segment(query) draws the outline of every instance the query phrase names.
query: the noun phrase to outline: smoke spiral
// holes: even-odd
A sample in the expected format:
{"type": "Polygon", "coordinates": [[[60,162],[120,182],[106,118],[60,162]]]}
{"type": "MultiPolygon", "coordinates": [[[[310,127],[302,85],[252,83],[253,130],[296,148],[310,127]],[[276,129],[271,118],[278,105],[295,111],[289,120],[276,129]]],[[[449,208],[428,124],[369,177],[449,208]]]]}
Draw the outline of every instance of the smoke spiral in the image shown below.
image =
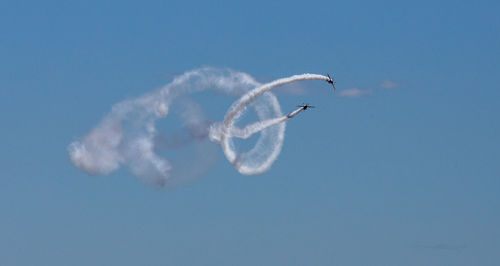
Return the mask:
{"type": "Polygon", "coordinates": [[[301,107],[288,115],[283,115],[277,98],[269,91],[273,88],[301,80],[328,80],[325,76],[309,74],[298,75],[278,80],[262,85],[248,74],[227,69],[219,69],[206,67],[184,73],[165,86],[153,92],[137,98],[123,101],[114,105],[109,113],[86,135],[82,139],[72,142],[68,148],[71,162],[80,169],[92,175],[112,173],[121,166],[125,166],[145,183],[152,185],[171,185],[181,182],[188,174],[182,168],[190,168],[190,175],[199,175],[213,163],[214,156],[206,156],[206,153],[214,153],[213,144],[208,143],[208,139],[222,146],[225,156],[240,173],[249,175],[262,173],[269,169],[279,154],[283,144],[285,129],[285,121],[302,111],[301,107]],[[222,122],[209,122],[200,106],[193,101],[186,101],[175,110],[180,119],[190,132],[188,140],[176,141],[181,144],[189,140],[194,140],[195,149],[199,155],[195,164],[199,168],[192,172],[193,163],[186,165],[173,165],[171,161],[158,155],[161,144],[158,140],[161,135],[155,127],[158,119],[167,117],[174,103],[180,101],[179,97],[206,90],[211,90],[234,97],[240,97],[230,108],[222,122]],[[236,150],[233,138],[247,138],[260,131],[260,136],[255,145],[250,151],[243,153],[236,150]],[[242,128],[235,127],[235,122],[245,111],[249,107],[254,109],[259,121],[242,128]]]}

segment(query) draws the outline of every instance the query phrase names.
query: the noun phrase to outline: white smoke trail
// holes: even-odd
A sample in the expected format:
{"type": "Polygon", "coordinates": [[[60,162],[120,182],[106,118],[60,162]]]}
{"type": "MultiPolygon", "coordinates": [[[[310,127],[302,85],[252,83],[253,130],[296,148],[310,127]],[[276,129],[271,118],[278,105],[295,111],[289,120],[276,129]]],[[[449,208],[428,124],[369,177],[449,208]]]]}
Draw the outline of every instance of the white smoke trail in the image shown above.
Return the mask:
{"type": "MultiPolygon", "coordinates": [[[[182,95],[210,89],[233,96],[239,96],[254,87],[261,85],[250,76],[244,73],[210,68],[204,68],[188,72],[176,78],[169,84],[154,92],[135,99],[124,101],[114,105],[110,113],[106,115],[100,123],[85,136],[81,140],[71,143],[68,148],[71,160],[77,167],[90,174],[108,174],[122,166],[126,166],[144,182],[153,185],[166,185],[173,167],[171,162],[159,156],[155,149],[159,147],[156,142],[159,134],[156,129],[155,124],[158,119],[167,116],[171,107],[176,98],[182,95]]],[[[180,105],[180,117],[185,123],[187,127],[195,127],[200,124],[200,119],[203,115],[201,110],[190,105],[180,105]]],[[[195,145],[206,145],[194,141],[195,145]]],[[[195,165],[203,165],[202,162],[195,165]]]]}
{"type": "Polygon", "coordinates": [[[180,183],[188,176],[192,177],[200,174],[213,163],[214,154],[207,155],[207,152],[213,153],[212,144],[207,142],[207,137],[216,142],[220,141],[226,156],[239,172],[245,174],[258,174],[268,169],[277,157],[281,149],[284,137],[285,121],[299,113],[299,109],[283,117],[277,98],[269,90],[275,87],[301,80],[328,80],[328,78],[320,75],[306,74],[278,80],[262,85],[247,74],[226,69],[203,68],[188,72],[176,78],[169,84],[152,93],[116,104],[97,126],[81,139],[70,144],[68,149],[72,163],[89,174],[108,174],[122,166],[126,166],[144,182],[153,185],[172,185],[180,183]],[[190,132],[186,139],[176,141],[179,147],[194,142],[197,161],[188,164],[172,162],[158,155],[158,151],[161,150],[161,137],[156,128],[156,121],[167,116],[172,108],[190,132]],[[222,123],[208,123],[200,106],[192,101],[185,101],[180,106],[176,105],[179,96],[190,94],[205,90],[212,90],[235,97],[243,95],[230,109],[222,123]],[[254,148],[246,153],[235,151],[232,137],[247,138],[258,132],[261,134],[254,148]],[[241,116],[248,105],[254,109],[260,121],[240,129],[234,126],[235,120],[241,116]]]}
{"type": "Polygon", "coordinates": [[[322,75],[312,74],[302,74],[276,80],[258,87],[248,92],[239,99],[231,106],[224,119],[221,134],[220,141],[223,150],[226,157],[240,173],[248,175],[260,174],[268,170],[276,159],[281,150],[284,134],[277,137],[280,139],[279,145],[274,145],[272,149],[267,148],[272,144],[263,143],[260,138],[254,148],[245,154],[235,152],[234,144],[232,140],[231,130],[234,126],[235,119],[239,117],[248,104],[252,103],[259,96],[268,94],[271,89],[295,82],[306,80],[320,80],[329,81],[328,77],[322,75]]]}
{"type": "MultiPolygon", "coordinates": [[[[242,129],[238,127],[233,125],[230,129],[230,136],[242,139],[246,139],[250,137],[254,134],[263,130],[269,127],[286,121],[287,120],[292,118],[305,109],[300,107],[286,115],[276,118],[263,121],[259,121],[246,126],[242,129]]],[[[215,123],[211,125],[210,132],[210,138],[212,141],[220,143],[223,127],[223,123],[215,123]]]]}

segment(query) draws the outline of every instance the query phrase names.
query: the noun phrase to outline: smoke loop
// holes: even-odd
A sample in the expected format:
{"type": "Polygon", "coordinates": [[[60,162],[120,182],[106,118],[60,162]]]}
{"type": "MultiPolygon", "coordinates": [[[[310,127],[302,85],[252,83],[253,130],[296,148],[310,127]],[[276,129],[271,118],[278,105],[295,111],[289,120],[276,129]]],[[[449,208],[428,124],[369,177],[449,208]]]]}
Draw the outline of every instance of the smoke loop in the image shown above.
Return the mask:
{"type": "MultiPolygon", "coordinates": [[[[179,101],[179,96],[187,95],[197,92],[209,90],[240,98],[230,107],[222,122],[209,123],[198,104],[191,101],[183,102],[183,108],[176,110],[181,119],[190,132],[189,138],[200,140],[194,143],[201,153],[211,152],[210,147],[204,140],[208,139],[221,145],[226,157],[240,173],[248,175],[260,174],[269,169],[279,154],[283,144],[285,129],[285,121],[302,111],[301,107],[288,115],[283,115],[277,98],[269,91],[273,88],[301,80],[329,80],[326,76],[311,74],[298,75],[281,79],[262,85],[249,75],[245,73],[206,67],[184,73],[165,86],[151,93],[138,98],[124,101],[114,105],[110,113],[105,116],[100,123],[81,139],[70,144],[68,148],[70,159],[73,164],[89,174],[108,174],[125,165],[137,176],[146,183],[153,185],[169,185],[178,183],[179,179],[186,179],[185,174],[172,175],[177,166],[157,154],[159,132],[156,127],[157,119],[167,117],[175,101],[179,101]],[[254,147],[248,152],[238,152],[234,144],[233,138],[247,138],[258,132],[261,133],[254,147]],[[259,121],[242,128],[235,127],[235,122],[249,106],[254,109],[259,121]]],[[[197,165],[203,168],[210,164],[211,156],[198,156],[197,165]]],[[[204,169],[199,169],[190,173],[198,176],[204,169]]],[[[192,163],[188,167],[193,168],[192,163]]]]}

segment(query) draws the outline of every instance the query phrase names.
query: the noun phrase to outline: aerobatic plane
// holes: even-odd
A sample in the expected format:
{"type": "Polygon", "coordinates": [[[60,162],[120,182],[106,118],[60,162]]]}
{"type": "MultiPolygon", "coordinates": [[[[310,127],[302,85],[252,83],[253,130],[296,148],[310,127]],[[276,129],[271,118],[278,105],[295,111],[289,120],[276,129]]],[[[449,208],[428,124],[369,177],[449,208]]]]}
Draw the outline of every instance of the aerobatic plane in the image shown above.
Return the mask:
{"type": "Polygon", "coordinates": [[[309,108],[315,108],[315,106],[313,106],[306,104],[302,104],[304,105],[300,105],[296,106],[301,108],[297,109],[286,115],[288,119],[292,118],[301,112],[308,109],[309,108]]]}
{"type": "Polygon", "coordinates": [[[334,93],[336,89],[335,86],[335,81],[331,78],[333,77],[329,77],[331,76],[327,73],[327,75],[329,79],[326,81],[331,84],[332,84],[334,91],[334,93]]]}
{"type": "Polygon", "coordinates": [[[299,105],[296,107],[301,107],[303,111],[304,110],[307,110],[309,108],[315,108],[315,106],[313,106],[306,104],[302,104],[304,105],[299,105]]]}

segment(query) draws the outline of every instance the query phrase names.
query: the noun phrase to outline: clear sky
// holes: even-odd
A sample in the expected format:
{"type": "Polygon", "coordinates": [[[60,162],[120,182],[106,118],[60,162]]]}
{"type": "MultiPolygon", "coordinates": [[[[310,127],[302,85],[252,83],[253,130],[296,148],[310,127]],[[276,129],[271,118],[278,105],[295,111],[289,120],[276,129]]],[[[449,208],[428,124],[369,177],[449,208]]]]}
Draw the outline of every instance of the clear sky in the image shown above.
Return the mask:
{"type": "MultiPolygon", "coordinates": [[[[500,265],[500,126],[499,119],[500,5],[498,1],[243,1],[148,1],[6,1],[0,1],[0,160],[0,265],[415,265],[500,265]],[[173,189],[158,189],[145,185],[124,168],[107,176],[89,176],[69,163],[67,145],[90,130],[117,102],[146,93],[171,81],[169,76],[202,66],[227,67],[248,73],[262,81],[307,72],[336,74],[337,92],[333,94],[326,83],[304,82],[302,88],[309,94],[278,94],[283,111],[290,111],[303,101],[319,107],[289,120],[282,153],[269,172],[258,176],[242,176],[229,164],[219,149],[218,162],[213,169],[193,184],[173,189]],[[341,97],[356,88],[363,96],[341,97]]],[[[200,99],[211,118],[219,122],[233,100],[224,96],[210,100],[200,99]]]]}

